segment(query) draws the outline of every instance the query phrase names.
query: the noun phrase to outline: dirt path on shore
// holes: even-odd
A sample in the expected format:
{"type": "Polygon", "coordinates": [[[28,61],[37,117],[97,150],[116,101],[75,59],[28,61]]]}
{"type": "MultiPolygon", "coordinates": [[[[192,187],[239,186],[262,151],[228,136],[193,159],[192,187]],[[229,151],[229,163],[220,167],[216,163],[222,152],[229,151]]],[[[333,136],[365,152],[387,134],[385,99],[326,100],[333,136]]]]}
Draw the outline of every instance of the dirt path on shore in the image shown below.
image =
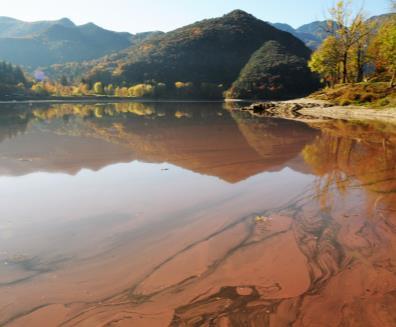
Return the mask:
{"type": "Polygon", "coordinates": [[[307,98],[293,100],[274,102],[267,102],[255,103],[248,107],[242,108],[243,111],[247,111],[256,116],[261,116],[276,117],[301,121],[308,122],[332,119],[355,120],[373,120],[388,123],[396,124],[396,108],[372,109],[364,107],[354,106],[335,106],[326,101],[307,98]]]}

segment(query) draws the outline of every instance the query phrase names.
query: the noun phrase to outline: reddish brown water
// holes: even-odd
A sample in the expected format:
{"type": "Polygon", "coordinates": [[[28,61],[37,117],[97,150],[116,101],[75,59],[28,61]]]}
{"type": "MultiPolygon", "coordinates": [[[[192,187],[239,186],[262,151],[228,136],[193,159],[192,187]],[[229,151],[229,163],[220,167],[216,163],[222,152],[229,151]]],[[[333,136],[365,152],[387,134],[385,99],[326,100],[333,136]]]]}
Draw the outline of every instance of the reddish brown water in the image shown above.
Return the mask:
{"type": "Polygon", "coordinates": [[[0,112],[0,326],[11,326],[396,326],[396,128],[373,123],[353,124],[339,121],[308,125],[285,120],[255,119],[237,112],[226,111],[223,104],[149,104],[92,105],[2,106],[0,112]]]}

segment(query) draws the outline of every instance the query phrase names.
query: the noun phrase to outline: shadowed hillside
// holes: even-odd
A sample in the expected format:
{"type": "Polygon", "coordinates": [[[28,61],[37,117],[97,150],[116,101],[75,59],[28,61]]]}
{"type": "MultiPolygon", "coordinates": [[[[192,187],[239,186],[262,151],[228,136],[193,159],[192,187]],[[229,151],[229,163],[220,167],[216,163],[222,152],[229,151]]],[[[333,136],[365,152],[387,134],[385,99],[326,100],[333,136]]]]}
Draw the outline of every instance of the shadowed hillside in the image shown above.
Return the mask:
{"type": "Polygon", "coordinates": [[[268,41],[258,50],[252,55],[249,61],[242,70],[238,78],[233,84],[227,96],[231,98],[246,99],[256,98],[257,99],[271,99],[294,98],[311,92],[319,87],[319,83],[315,80],[315,76],[311,73],[306,63],[306,58],[296,55],[285,46],[276,41],[268,41]]]}

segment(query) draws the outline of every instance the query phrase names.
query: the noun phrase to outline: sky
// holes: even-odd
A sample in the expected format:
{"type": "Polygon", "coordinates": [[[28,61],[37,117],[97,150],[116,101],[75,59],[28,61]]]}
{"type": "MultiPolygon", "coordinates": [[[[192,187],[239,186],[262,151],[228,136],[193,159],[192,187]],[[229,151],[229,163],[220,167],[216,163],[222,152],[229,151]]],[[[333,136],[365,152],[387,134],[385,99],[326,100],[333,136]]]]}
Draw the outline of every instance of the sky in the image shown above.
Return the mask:
{"type": "MultiPolygon", "coordinates": [[[[242,9],[265,21],[288,23],[295,28],[315,20],[323,20],[327,14],[327,9],[333,5],[336,0],[34,0],[0,0],[2,3],[0,15],[7,16],[27,21],[48,20],[53,20],[65,17],[71,18],[77,25],[92,22],[102,27],[117,31],[124,31],[133,33],[154,30],[169,31],[205,18],[217,17],[236,9],[242,9]]],[[[370,16],[385,13],[389,10],[389,0],[354,0],[354,6],[360,8],[363,3],[366,14],[370,16]]]]}

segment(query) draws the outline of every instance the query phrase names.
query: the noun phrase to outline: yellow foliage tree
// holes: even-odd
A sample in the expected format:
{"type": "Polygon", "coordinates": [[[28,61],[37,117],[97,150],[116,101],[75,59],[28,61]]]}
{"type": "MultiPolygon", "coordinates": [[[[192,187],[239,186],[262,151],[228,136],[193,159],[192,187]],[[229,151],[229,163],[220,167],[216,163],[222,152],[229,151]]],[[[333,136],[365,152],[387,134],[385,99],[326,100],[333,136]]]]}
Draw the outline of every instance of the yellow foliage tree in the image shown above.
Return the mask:
{"type": "Polygon", "coordinates": [[[383,24],[380,28],[371,46],[372,55],[375,61],[377,68],[383,69],[387,71],[391,77],[390,82],[390,86],[393,87],[396,81],[396,19],[393,17],[383,24]]]}
{"type": "Polygon", "coordinates": [[[339,75],[340,67],[339,63],[341,54],[337,46],[337,39],[333,36],[328,36],[324,41],[318,49],[313,53],[311,58],[308,64],[311,70],[319,74],[322,78],[329,86],[333,86],[338,81],[339,75]]]}

